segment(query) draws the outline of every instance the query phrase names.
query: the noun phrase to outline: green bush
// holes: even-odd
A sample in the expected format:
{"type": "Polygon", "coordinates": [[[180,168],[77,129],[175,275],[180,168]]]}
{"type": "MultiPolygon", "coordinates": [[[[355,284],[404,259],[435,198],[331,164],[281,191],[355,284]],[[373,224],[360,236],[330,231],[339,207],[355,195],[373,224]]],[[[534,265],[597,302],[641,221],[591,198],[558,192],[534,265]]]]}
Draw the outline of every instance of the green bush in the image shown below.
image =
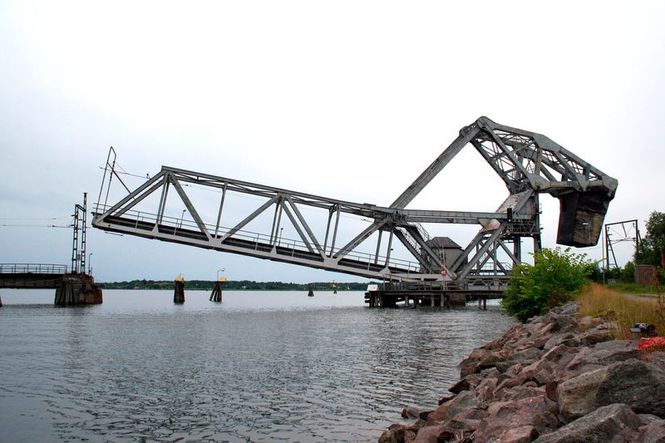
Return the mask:
{"type": "Polygon", "coordinates": [[[634,283],[635,281],[635,267],[634,262],[631,261],[627,262],[622,271],[621,276],[621,281],[625,283],[634,283]]]}
{"type": "Polygon", "coordinates": [[[593,262],[587,260],[585,254],[576,254],[571,252],[569,248],[564,250],[559,249],[544,249],[534,255],[534,265],[524,264],[518,264],[513,269],[510,285],[501,304],[506,311],[523,322],[532,316],[544,314],[547,310],[571,300],[575,292],[582,288],[587,282],[595,266],[593,262]]]}

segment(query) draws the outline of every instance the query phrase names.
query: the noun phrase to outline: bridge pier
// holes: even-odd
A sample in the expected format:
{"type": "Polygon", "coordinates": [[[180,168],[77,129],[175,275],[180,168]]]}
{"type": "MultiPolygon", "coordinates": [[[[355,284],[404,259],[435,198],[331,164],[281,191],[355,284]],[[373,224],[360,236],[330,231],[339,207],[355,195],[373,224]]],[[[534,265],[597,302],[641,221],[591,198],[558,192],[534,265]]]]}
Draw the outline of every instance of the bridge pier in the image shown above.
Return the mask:
{"type": "Polygon", "coordinates": [[[54,302],[55,306],[67,306],[97,304],[101,304],[103,300],[102,295],[102,289],[94,284],[93,278],[86,274],[66,274],[61,278],[56,290],[54,302]]]}

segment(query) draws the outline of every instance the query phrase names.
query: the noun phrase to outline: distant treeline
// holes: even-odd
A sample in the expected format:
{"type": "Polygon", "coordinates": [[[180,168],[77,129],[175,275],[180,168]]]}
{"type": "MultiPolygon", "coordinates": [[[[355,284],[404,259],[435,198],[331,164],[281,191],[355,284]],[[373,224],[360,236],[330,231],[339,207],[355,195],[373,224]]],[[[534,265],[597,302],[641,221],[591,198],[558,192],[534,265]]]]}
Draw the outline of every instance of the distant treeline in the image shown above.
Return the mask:
{"type": "MultiPolygon", "coordinates": [[[[244,280],[238,281],[228,281],[224,283],[223,289],[228,290],[292,290],[296,291],[300,290],[305,291],[311,288],[314,290],[332,290],[335,284],[337,291],[351,290],[349,291],[362,291],[366,290],[368,283],[361,283],[357,282],[347,283],[321,282],[305,283],[269,282],[260,282],[244,280]]],[[[107,282],[97,283],[104,289],[164,289],[162,290],[174,289],[174,281],[148,280],[131,280],[133,281],[111,282],[107,282]]],[[[185,288],[191,290],[212,290],[215,281],[205,280],[185,280],[185,288]]]]}

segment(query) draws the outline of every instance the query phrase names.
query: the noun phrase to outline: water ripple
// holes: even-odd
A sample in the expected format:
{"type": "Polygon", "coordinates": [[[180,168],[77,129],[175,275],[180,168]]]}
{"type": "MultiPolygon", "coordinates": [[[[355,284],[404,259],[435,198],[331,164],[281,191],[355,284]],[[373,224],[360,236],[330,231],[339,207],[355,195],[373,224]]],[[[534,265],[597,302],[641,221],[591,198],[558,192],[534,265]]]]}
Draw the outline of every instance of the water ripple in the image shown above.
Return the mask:
{"type": "Polygon", "coordinates": [[[104,305],[91,308],[58,309],[46,304],[30,305],[8,304],[0,310],[0,374],[0,428],[4,429],[0,441],[64,440],[68,441],[374,441],[389,423],[400,420],[399,414],[403,406],[430,408],[458,376],[457,363],[474,347],[500,334],[513,322],[495,307],[483,312],[471,307],[453,310],[372,310],[362,307],[362,294],[318,295],[312,300],[299,293],[226,294],[223,305],[207,304],[207,294],[189,295],[185,307],[174,307],[169,301],[171,293],[138,294],[134,291],[106,291],[104,305]]]}

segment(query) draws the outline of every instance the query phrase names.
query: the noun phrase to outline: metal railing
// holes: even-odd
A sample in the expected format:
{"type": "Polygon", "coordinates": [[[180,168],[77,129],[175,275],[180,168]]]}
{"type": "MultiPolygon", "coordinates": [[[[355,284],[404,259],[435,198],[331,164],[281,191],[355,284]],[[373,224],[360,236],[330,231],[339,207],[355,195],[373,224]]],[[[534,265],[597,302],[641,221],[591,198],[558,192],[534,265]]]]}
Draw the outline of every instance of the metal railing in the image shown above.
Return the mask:
{"type": "Polygon", "coordinates": [[[68,273],[70,269],[67,265],[57,264],[46,264],[24,263],[0,263],[0,274],[29,274],[27,273],[36,274],[64,274],[68,273]]]}
{"type": "MultiPolygon", "coordinates": [[[[307,253],[309,250],[304,242],[298,239],[286,238],[279,235],[271,239],[271,235],[243,230],[237,230],[230,238],[251,242],[255,244],[255,249],[258,249],[259,244],[275,246],[279,248],[290,250],[292,257],[297,252],[307,253]]],[[[199,226],[192,220],[186,219],[182,216],[178,217],[163,215],[159,226],[167,226],[174,229],[173,235],[177,236],[179,231],[195,231],[200,232],[199,226]]],[[[386,263],[386,256],[356,251],[350,251],[342,259],[355,260],[367,265],[367,269],[386,263]]],[[[157,214],[142,211],[128,210],[121,217],[135,222],[134,227],[138,228],[141,223],[155,224],[157,220],[157,214]]],[[[399,258],[391,257],[388,261],[388,266],[406,271],[407,274],[420,272],[420,263],[399,258]]],[[[212,236],[216,230],[218,238],[229,232],[231,228],[203,223],[212,236]]],[[[111,206],[96,204],[94,214],[102,214],[111,206]]],[[[332,256],[341,249],[337,248],[331,251],[329,247],[325,249],[328,256],[332,256]]]]}

